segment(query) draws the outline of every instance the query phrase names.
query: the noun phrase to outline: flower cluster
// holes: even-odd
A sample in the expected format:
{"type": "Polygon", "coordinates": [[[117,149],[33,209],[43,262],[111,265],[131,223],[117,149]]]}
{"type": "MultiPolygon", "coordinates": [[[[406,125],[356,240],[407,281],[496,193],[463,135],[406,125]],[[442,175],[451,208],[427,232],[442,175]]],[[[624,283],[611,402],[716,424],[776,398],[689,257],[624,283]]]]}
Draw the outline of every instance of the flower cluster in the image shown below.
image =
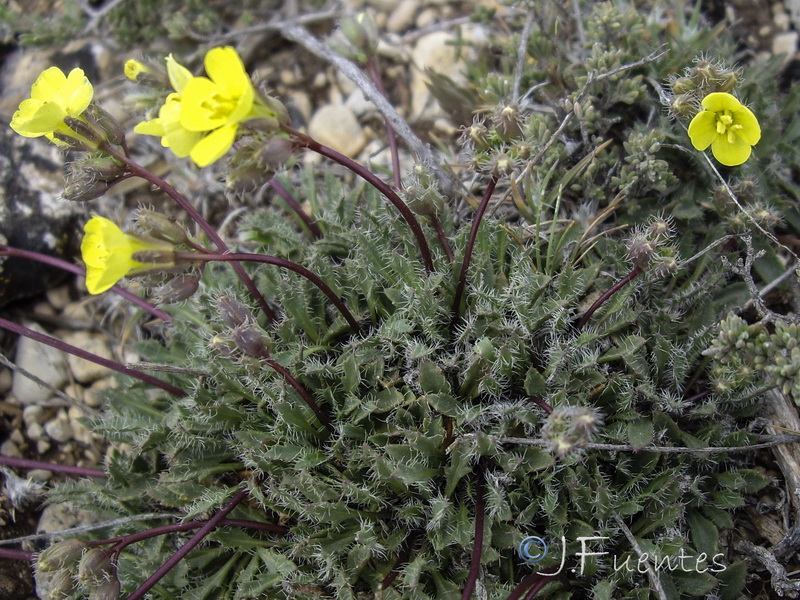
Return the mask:
{"type": "MultiPolygon", "coordinates": [[[[206,55],[204,63],[208,77],[196,77],[170,55],[166,60],[169,81],[174,90],[166,99],[156,118],[138,124],[134,129],[137,133],[159,136],[164,147],[168,147],[179,157],[189,157],[200,167],[207,166],[222,157],[232,146],[240,125],[246,121],[261,119],[274,122],[279,116],[275,109],[267,106],[266,101],[258,95],[238,53],[231,47],[218,47],[210,50],[206,55]]],[[[139,71],[129,66],[126,72],[133,73],[139,71]]]]}

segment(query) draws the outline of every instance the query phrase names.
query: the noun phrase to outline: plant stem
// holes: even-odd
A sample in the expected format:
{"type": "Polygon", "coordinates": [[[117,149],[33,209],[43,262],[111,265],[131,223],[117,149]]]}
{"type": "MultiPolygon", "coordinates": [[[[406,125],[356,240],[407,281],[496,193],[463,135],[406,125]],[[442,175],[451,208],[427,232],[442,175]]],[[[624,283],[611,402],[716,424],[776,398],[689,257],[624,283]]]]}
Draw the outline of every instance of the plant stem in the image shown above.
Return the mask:
{"type": "Polygon", "coordinates": [[[408,224],[417,241],[423,261],[428,272],[433,272],[433,264],[429,247],[418,221],[414,215],[408,207],[391,187],[363,166],[333,149],[321,144],[309,136],[285,126],[284,130],[290,135],[298,145],[313,151],[334,161],[347,168],[372,185],[379,191],[396,207],[408,224]]]}
{"type": "Polygon", "coordinates": [[[430,217],[431,223],[435,230],[440,243],[452,264],[455,259],[455,257],[446,235],[443,229],[440,221],[437,215],[431,215],[430,217]]]}
{"type": "Polygon", "coordinates": [[[324,425],[329,432],[333,433],[334,429],[327,416],[322,410],[307,390],[281,365],[270,356],[265,354],[263,357],[266,363],[283,377],[297,392],[303,399],[309,407],[315,414],[320,422],[324,425]]]}
{"type": "Polygon", "coordinates": [[[31,552],[27,552],[22,550],[0,548],[0,559],[13,560],[18,560],[30,562],[34,559],[35,553],[31,552]]]}
{"type": "Polygon", "coordinates": [[[628,283],[643,272],[639,267],[634,267],[634,269],[605,292],[595,301],[577,323],[576,328],[579,332],[586,325],[594,313],[610,298],[618,291],[628,283]]]}
{"type": "Polygon", "coordinates": [[[23,469],[40,469],[72,475],[87,477],[98,477],[103,478],[107,476],[102,470],[83,467],[62,465],[36,460],[4,456],[0,455],[0,464],[23,469]]]}
{"type": "Polygon", "coordinates": [[[316,223],[302,208],[299,204],[284,187],[273,177],[268,183],[281,197],[286,203],[301,220],[316,239],[321,239],[324,235],[316,223]]]}
{"type": "MultiPolygon", "coordinates": [[[[399,190],[402,184],[401,180],[399,155],[396,135],[395,131],[388,118],[384,117],[387,134],[387,140],[389,145],[391,156],[394,187],[399,190]]],[[[367,61],[367,73],[382,96],[387,97],[381,76],[377,58],[374,54],[370,54],[367,61]]]]}
{"type": "Polygon", "coordinates": [[[480,465],[477,467],[475,493],[475,531],[473,541],[473,548],[467,581],[460,600],[468,600],[472,597],[476,584],[480,569],[484,532],[485,506],[484,493],[485,495],[485,486],[484,475],[480,465]]]}
{"type": "Polygon", "coordinates": [[[522,581],[516,586],[512,592],[505,600],[519,600],[527,591],[538,583],[540,577],[539,573],[531,573],[522,579],[522,581]]]}
{"type": "MultiPolygon", "coordinates": [[[[197,529],[205,525],[208,520],[195,520],[187,522],[167,525],[156,527],[134,534],[101,540],[91,541],[86,544],[91,547],[114,544],[113,552],[118,553],[128,545],[157,536],[197,529]]],[[[234,519],[224,519],[218,526],[227,526],[285,534],[289,532],[289,528],[284,526],[265,523],[255,521],[234,519]]]]}
{"type": "Polygon", "coordinates": [[[165,575],[173,568],[212,531],[216,528],[235,507],[244,500],[248,493],[247,489],[242,489],[215,515],[206,522],[195,535],[129,596],[126,600],[139,600],[165,575]]]}
{"type": "Polygon", "coordinates": [[[174,258],[192,261],[213,262],[223,262],[244,261],[257,262],[275,265],[295,272],[307,279],[325,294],[342,314],[354,331],[359,329],[358,323],[342,301],[321,278],[303,266],[282,258],[261,254],[239,253],[216,254],[176,253],[174,258]]]}
{"type": "Polygon", "coordinates": [[[540,397],[530,395],[528,399],[537,405],[549,415],[553,412],[552,406],[540,397]]]}
{"type": "MultiPolygon", "coordinates": [[[[81,276],[85,276],[85,270],[73,264],[58,258],[44,254],[0,244],[0,256],[5,256],[23,258],[40,262],[81,276]]],[[[118,294],[146,311],[155,317],[160,319],[165,322],[171,322],[171,317],[167,314],[119,285],[114,285],[109,289],[118,294]]]]}
{"type": "Polygon", "coordinates": [[[493,176],[488,184],[473,221],[466,246],[460,274],[452,308],[454,321],[460,316],[460,307],[465,288],[467,276],[478,228],[481,222],[489,201],[499,178],[493,176]]]}
{"type": "Polygon", "coordinates": [[[69,344],[58,339],[35,331],[27,327],[12,322],[4,318],[0,318],[0,328],[5,329],[14,333],[21,335],[92,362],[96,363],[115,371],[135,378],[166,391],[178,397],[184,397],[188,395],[185,391],[161,380],[131,368],[125,366],[115,361],[110,360],[69,344]]]}
{"type": "MultiPolygon", "coordinates": [[[[202,216],[189,201],[169,184],[108,144],[103,144],[101,149],[126,165],[130,173],[151,182],[178,203],[208,236],[221,252],[227,252],[229,248],[211,225],[202,216]]],[[[270,322],[276,321],[277,317],[246,271],[236,262],[230,264],[248,290],[254,297],[270,322]]]]}

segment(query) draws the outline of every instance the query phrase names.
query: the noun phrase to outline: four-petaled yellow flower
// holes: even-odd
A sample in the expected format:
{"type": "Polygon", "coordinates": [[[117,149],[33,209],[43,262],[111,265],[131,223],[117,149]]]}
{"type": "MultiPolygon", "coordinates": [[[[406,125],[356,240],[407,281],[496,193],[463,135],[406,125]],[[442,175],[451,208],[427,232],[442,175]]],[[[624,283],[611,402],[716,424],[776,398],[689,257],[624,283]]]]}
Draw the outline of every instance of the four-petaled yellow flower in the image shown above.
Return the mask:
{"type": "Polygon", "coordinates": [[[114,285],[123,277],[158,268],[168,268],[174,265],[174,248],[171,244],[142,238],[123,232],[114,222],[99,216],[93,216],[84,226],[85,235],[81,244],[81,252],[86,268],[86,285],[90,294],[100,294],[114,285]]]}
{"type": "Polygon", "coordinates": [[[753,113],[730,94],[722,92],[715,92],[707,95],[702,102],[704,110],[695,115],[688,128],[688,134],[693,145],[698,150],[706,150],[710,145],[714,157],[722,164],[728,166],[740,165],[749,158],[753,146],[760,140],[761,130],[757,119],[753,113]]]}
{"type": "Polygon", "coordinates": [[[208,77],[195,77],[170,57],[167,62],[168,73],[175,93],[169,95],[157,118],[139,124],[134,130],[140,133],[162,136],[162,145],[169,147],[179,156],[189,156],[199,167],[207,166],[222,157],[233,144],[239,125],[248,119],[273,118],[277,115],[260,100],[237,52],[231,47],[218,47],[210,50],[206,55],[204,63],[208,77]]]}
{"type": "Polygon", "coordinates": [[[52,67],[42,72],[31,87],[31,97],[23,101],[13,116],[10,125],[15,132],[26,137],[46,136],[51,141],[58,142],[53,136],[54,131],[76,137],[75,133],[63,123],[66,116],[78,118],[86,109],[93,99],[93,87],[81,69],[73,69],[67,77],[58,67],[52,67]]]}

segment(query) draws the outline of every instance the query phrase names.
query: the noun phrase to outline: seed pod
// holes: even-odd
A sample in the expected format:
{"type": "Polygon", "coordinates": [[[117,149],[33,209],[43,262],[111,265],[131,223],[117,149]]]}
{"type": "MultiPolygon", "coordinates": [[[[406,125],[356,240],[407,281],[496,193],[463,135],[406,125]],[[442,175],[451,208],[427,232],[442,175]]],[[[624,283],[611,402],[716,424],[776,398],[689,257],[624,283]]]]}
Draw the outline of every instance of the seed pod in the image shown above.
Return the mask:
{"type": "Polygon", "coordinates": [[[78,580],[83,584],[89,586],[98,586],[111,577],[113,570],[113,558],[110,552],[101,548],[91,548],[85,553],[80,561],[78,568],[78,580]]]}
{"type": "Polygon", "coordinates": [[[221,295],[217,301],[217,305],[222,321],[229,327],[234,328],[239,327],[252,320],[251,311],[244,305],[237,300],[227,295],[221,295]]]}
{"type": "Polygon", "coordinates": [[[140,209],[136,211],[134,219],[138,227],[148,236],[174,244],[182,244],[188,242],[189,238],[185,230],[172,219],[158,212],[146,209],[140,209]]]}
{"type": "Polygon", "coordinates": [[[61,196],[65,200],[78,202],[89,201],[95,199],[104,195],[110,187],[109,182],[100,180],[91,180],[87,178],[74,178],[66,183],[61,196]]]}
{"type": "Polygon", "coordinates": [[[246,325],[233,330],[232,337],[234,343],[244,354],[258,358],[263,358],[267,356],[268,352],[265,340],[263,336],[255,327],[246,325]]]}
{"type": "Polygon", "coordinates": [[[122,145],[125,141],[125,134],[124,130],[118,121],[107,111],[95,103],[91,103],[83,115],[96,131],[102,132],[104,138],[109,142],[116,145],[122,145]]]}

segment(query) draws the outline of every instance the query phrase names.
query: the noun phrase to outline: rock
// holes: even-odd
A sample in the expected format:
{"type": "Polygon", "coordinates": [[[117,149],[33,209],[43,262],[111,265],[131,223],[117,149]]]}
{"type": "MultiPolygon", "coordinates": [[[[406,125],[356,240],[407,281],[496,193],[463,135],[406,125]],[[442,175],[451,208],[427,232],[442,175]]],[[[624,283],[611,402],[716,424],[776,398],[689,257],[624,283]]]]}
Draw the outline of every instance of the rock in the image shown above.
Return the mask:
{"type": "Polygon", "coordinates": [[[363,148],[367,140],[362,128],[352,111],[342,104],[322,106],[314,115],[309,124],[309,134],[319,142],[334,149],[351,158],[355,157],[363,148]]]}
{"type": "Polygon", "coordinates": [[[387,19],[386,26],[387,30],[394,33],[399,33],[408,29],[413,25],[415,15],[419,7],[417,0],[402,0],[392,11],[387,19]]]}
{"type": "MultiPolygon", "coordinates": [[[[424,70],[428,69],[452,79],[455,84],[464,84],[466,80],[464,73],[466,61],[474,58],[474,50],[463,44],[457,47],[458,39],[453,33],[438,31],[420,37],[412,51],[412,62],[416,68],[412,73],[411,82],[411,121],[430,120],[448,116],[436,102],[428,88],[429,78],[424,70]]],[[[480,43],[485,34],[482,29],[474,27],[463,27],[463,40],[480,43]]]]}
{"type": "Polygon", "coordinates": [[[72,426],[66,412],[66,411],[61,410],[55,418],[47,421],[44,425],[44,429],[48,436],[53,440],[60,443],[64,443],[73,439],[74,435],[72,426]]]}
{"type": "Polygon", "coordinates": [[[368,112],[376,110],[374,104],[366,98],[363,92],[359,88],[350,94],[345,103],[345,104],[353,113],[357,117],[362,117],[368,113],[368,112]]]}
{"type": "MultiPolygon", "coordinates": [[[[19,367],[36,376],[47,384],[59,389],[67,380],[66,367],[63,354],[59,350],[32,340],[26,337],[20,337],[16,351],[15,362],[19,367]]],[[[18,371],[13,374],[12,394],[21,404],[35,404],[44,402],[51,397],[52,393],[49,389],[41,386],[18,371]]],[[[43,329],[34,323],[27,323],[26,326],[41,333],[45,333],[43,329]]]]}
{"type": "Polygon", "coordinates": [[[13,441],[9,439],[0,444],[0,455],[8,457],[18,458],[22,458],[22,455],[17,444],[13,441]]]}
{"type": "MultiPolygon", "coordinates": [[[[92,334],[82,331],[65,334],[62,339],[67,343],[107,359],[115,360],[107,341],[103,336],[92,334]]],[[[69,369],[75,380],[81,383],[91,383],[109,374],[109,369],[96,363],[84,359],[68,353],[66,357],[69,369]]]]}
{"type": "Polygon", "coordinates": [[[797,51],[798,41],[800,34],[796,31],[787,31],[775,35],[772,42],[772,50],[773,54],[784,54],[786,62],[794,56],[797,51]]]}

